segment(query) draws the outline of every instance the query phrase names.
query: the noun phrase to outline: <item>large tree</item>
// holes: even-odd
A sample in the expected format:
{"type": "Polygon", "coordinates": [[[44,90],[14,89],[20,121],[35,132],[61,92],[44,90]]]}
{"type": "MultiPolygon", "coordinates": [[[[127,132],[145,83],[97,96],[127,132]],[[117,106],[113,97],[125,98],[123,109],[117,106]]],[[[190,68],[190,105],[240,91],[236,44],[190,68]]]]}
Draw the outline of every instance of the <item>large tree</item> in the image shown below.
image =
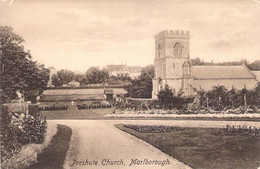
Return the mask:
{"type": "Polygon", "coordinates": [[[45,66],[33,61],[29,51],[25,51],[23,44],[24,40],[21,36],[18,35],[13,32],[13,28],[6,26],[0,26],[0,48],[1,70],[1,96],[2,102],[6,102],[17,97],[16,92],[18,90],[23,93],[24,93],[26,97],[30,90],[39,90],[39,92],[43,92],[43,90],[47,85],[49,78],[49,70],[44,67],[45,66]]]}
{"type": "Polygon", "coordinates": [[[128,96],[132,97],[133,98],[151,98],[152,96],[152,80],[151,76],[145,73],[142,73],[140,76],[132,80],[131,79],[131,84],[130,84],[124,87],[127,92],[128,96]]]}
{"type": "Polygon", "coordinates": [[[63,69],[59,71],[58,70],[57,74],[55,74],[51,77],[52,79],[52,84],[56,87],[62,86],[63,84],[67,84],[73,80],[74,78],[74,72],[71,71],[66,69],[65,70],[63,69]]]}
{"type": "Polygon", "coordinates": [[[136,78],[131,80],[131,84],[125,86],[125,90],[127,91],[127,95],[133,98],[151,98],[152,96],[152,80],[154,76],[154,65],[148,65],[142,69],[141,74],[140,76],[136,78]]]}
{"type": "Polygon", "coordinates": [[[86,75],[86,80],[88,84],[104,84],[102,83],[108,82],[109,76],[109,75],[106,69],[101,70],[97,67],[91,67],[87,70],[86,75]]]}

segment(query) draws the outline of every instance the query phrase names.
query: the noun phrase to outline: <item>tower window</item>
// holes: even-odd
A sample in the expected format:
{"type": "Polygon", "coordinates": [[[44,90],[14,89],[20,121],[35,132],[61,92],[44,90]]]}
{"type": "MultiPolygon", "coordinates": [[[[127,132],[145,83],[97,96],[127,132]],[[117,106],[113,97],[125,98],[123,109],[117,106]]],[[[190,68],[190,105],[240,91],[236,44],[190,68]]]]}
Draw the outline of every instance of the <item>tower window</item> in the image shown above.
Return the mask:
{"type": "Polygon", "coordinates": [[[175,68],[175,63],[173,63],[173,68],[175,68]]]}
{"type": "Polygon", "coordinates": [[[164,62],[163,67],[163,76],[166,77],[166,64],[164,62]]]}
{"type": "Polygon", "coordinates": [[[158,56],[160,59],[162,52],[162,46],[160,42],[158,45],[157,53],[158,51],[158,56]]]}
{"type": "Polygon", "coordinates": [[[180,57],[182,54],[182,46],[179,42],[175,44],[174,49],[174,54],[176,57],[180,57]]]}

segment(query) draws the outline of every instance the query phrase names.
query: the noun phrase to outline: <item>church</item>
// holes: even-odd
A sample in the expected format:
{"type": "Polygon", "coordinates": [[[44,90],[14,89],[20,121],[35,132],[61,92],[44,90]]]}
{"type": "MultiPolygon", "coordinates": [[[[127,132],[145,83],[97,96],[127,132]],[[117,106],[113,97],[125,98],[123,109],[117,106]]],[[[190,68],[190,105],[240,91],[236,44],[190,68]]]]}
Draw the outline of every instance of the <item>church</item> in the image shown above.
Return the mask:
{"type": "Polygon", "coordinates": [[[155,99],[160,90],[161,90],[167,85],[176,92],[183,92],[186,97],[194,95],[196,90],[202,89],[206,91],[212,89],[213,86],[222,85],[229,89],[233,88],[240,90],[246,86],[247,89],[251,89],[255,87],[258,81],[256,75],[248,69],[245,65],[227,66],[208,66],[204,65],[197,66],[193,66],[191,62],[190,55],[190,35],[189,31],[177,30],[165,30],[155,35],[155,58],[154,62],[155,68],[155,73],[153,81],[153,86],[152,97],[155,99]]]}

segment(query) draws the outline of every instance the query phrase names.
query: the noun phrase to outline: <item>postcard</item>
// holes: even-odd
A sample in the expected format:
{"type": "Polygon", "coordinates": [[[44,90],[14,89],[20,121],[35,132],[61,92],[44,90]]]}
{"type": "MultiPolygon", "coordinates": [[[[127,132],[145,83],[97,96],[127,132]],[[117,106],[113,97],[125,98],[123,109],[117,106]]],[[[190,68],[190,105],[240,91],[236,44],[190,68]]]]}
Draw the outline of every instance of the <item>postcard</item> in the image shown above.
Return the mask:
{"type": "Polygon", "coordinates": [[[182,169],[186,168],[219,169],[241,168],[254,169],[260,168],[259,154],[260,150],[260,44],[260,0],[217,0],[213,1],[199,0],[95,0],[0,0],[0,33],[1,83],[0,87],[1,105],[1,168],[6,169],[125,169],[182,169]]]}

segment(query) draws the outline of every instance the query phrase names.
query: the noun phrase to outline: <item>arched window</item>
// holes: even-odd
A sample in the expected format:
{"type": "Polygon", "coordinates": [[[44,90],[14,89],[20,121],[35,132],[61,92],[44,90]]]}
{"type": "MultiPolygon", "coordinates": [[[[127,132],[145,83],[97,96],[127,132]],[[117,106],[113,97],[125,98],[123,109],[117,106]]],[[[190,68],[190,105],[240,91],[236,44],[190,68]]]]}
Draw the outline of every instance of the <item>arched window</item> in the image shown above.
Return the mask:
{"type": "Polygon", "coordinates": [[[174,54],[176,57],[180,57],[182,54],[182,46],[178,41],[174,46],[174,54]]]}
{"type": "Polygon", "coordinates": [[[158,56],[160,59],[162,52],[162,46],[160,42],[158,45],[157,53],[158,51],[158,56]]]}
{"type": "Polygon", "coordinates": [[[183,65],[183,75],[186,76],[190,76],[191,74],[191,66],[190,62],[186,61],[185,61],[183,65]]]}

